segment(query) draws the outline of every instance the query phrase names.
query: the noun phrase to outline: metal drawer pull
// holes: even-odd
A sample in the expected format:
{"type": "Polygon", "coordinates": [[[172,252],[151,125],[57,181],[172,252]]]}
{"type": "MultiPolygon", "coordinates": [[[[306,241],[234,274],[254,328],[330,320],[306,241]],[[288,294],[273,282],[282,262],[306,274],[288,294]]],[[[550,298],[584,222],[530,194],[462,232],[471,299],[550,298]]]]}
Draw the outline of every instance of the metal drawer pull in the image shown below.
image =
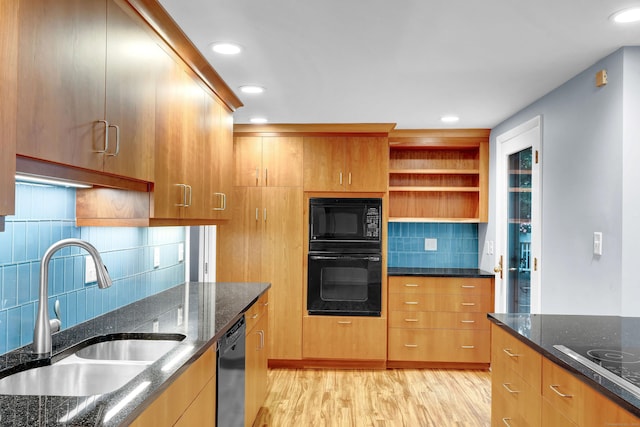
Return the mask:
{"type": "Polygon", "coordinates": [[[403,285],[406,287],[416,287],[420,286],[417,284],[411,283],[407,283],[403,285]]]}
{"type": "Polygon", "coordinates": [[[511,352],[511,349],[505,348],[503,350],[509,357],[516,358],[522,356],[519,354],[515,354],[511,352]]]}
{"type": "Polygon", "coordinates": [[[510,427],[511,427],[511,424],[508,422],[511,421],[511,418],[502,418],[502,420],[505,425],[505,426],[510,427]]]}
{"type": "Polygon", "coordinates": [[[464,302],[460,304],[463,306],[474,306],[477,304],[475,303],[464,303],[464,302]]]}
{"type": "Polygon", "coordinates": [[[418,302],[416,301],[406,301],[405,304],[408,305],[418,305],[418,302]]]}
{"type": "Polygon", "coordinates": [[[469,289],[473,289],[477,286],[473,285],[461,285],[461,288],[469,289]]]}
{"type": "Polygon", "coordinates": [[[339,321],[336,323],[343,325],[349,325],[353,323],[350,321],[339,321]]]}
{"type": "Polygon", "coordinates": [[[553,391],[559,396],[565,398],[571,398],[574,396],[572,395],[561,393],[558,389],[558,387],[561,385],[549,385],[549,388],[553,391]]]}
{"type": "Polygon", "coordinates": [[[510,388],[511,383],[502,383],[503,387],[510,393],[513,394],[520,393],[520,391],[514,390],[510,388]]]}
{"type": "Polygon", "coordinates": [[[405,318],[405,320],[404,318],[405,322],[418,322],[418,319],[405,318]]]}
{"type": "Polygon", "coordinates": [[[256,314],[253,315],[252,314],[251,319],[256,319],[258,316],[257,312],[256,314]]]}
{"type": "Polygon", "coordinates": [[[476,322],[475,320],[461,320],[461,323],[465,323],[472,324],[476,322]]]}
{"type": "Polygon", "coordinates": [[[221,202],[220,206],[212,208],[212,210],[217,211],[222,211],[226,210],[226,193],[214,192],[213,194],[218,197],[221,202]]]}
{"type": "Polygon", "coordinates": [[[416,344],[404,344],[405,347],[410,348],[416,348],[419,346],[416,344]]]}
{"type": "Polygon", "coordinates": [[[475,346],[473,345],[462,345],[461,348],[464,349],[475,349],[475,346]]]}

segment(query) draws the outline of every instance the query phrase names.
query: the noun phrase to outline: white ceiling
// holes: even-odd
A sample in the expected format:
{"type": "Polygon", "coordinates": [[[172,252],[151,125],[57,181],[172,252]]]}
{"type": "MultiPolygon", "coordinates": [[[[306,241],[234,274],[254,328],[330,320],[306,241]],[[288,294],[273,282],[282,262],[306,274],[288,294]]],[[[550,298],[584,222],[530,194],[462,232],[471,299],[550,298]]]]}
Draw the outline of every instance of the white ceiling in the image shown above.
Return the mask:
{"type": "Polygon", "coordinates": [[[491,128],[620,47],[640,44],[640,24],[616,25],[607,18],[620,9],[640,5],[639,0],[159,0],[245,105],[234,113],[235,123],[248,123],[252,116],[265,116],[272,123],[397,123],[397,128],[491,128]],[[240,56],[220,56],[209,49],[210,43],[221,40],[238,42],[244,49],[240,56]],[[238,87],[247,84],[263,85],[268,89],[260,96],[239,93],[238,87]],[[457,114],[462,118],[456,125],[445,125],[438,120],[445,114],[457,114]]]}

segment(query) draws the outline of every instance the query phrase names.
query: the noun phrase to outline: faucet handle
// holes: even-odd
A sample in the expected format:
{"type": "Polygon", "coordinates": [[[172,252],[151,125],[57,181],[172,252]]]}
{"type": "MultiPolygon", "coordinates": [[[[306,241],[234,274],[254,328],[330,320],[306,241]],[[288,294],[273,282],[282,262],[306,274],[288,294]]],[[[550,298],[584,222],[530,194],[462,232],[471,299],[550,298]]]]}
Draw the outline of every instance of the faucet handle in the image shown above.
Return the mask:
{"type": "Polygon", "coordinates": [[[54,304],[54,311],[56,318],[54,319],[50,319],[49,321],[51,329],[51,333],[54,333],[60,331],[61,327],[60,303],[57,299],[54,304]]]}

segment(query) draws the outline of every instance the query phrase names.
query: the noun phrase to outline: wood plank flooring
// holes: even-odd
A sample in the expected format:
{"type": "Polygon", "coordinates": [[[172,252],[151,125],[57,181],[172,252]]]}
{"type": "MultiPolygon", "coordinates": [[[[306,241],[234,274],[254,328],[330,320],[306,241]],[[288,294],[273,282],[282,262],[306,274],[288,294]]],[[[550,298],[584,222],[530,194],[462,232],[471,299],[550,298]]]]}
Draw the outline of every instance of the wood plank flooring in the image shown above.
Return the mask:
{"type": "Polygon", "coordinates": [[[452,426],[479,427],[490,426],[491,386],[489,371],[391,369],[387,370],[271,369],[269,373],[268,395],[253,427],[313,426],[332,427],[375,427],[400,426],[415,427],[434,426],[443,427],[452,426]]]}

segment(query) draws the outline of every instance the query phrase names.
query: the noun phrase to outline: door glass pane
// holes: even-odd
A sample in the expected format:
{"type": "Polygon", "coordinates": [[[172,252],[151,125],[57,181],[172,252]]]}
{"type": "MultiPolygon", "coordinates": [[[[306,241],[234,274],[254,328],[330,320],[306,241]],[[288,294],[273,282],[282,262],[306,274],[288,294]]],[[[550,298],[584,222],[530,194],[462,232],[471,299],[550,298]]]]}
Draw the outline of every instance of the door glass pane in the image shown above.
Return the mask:
{"type": "Polygon", "coordinates": [[[321,299],[324,301],[366,301],[368,294],[368,272],[366,268],[348,267],[326,267],[322,269],[321,278],[321,299]]]}
{"type": "Polygon", "coordinates": [[[532,148],[531,147],[510,155],[508,165],[508,221],[507,234],[508,250],[506,270],[507,274],[507,306],[508,312],[523,313],[530,313],[530,296],[531,270],[533,261],[530,257],[531,239],[531,210],[532,168],[532,148]]]}

